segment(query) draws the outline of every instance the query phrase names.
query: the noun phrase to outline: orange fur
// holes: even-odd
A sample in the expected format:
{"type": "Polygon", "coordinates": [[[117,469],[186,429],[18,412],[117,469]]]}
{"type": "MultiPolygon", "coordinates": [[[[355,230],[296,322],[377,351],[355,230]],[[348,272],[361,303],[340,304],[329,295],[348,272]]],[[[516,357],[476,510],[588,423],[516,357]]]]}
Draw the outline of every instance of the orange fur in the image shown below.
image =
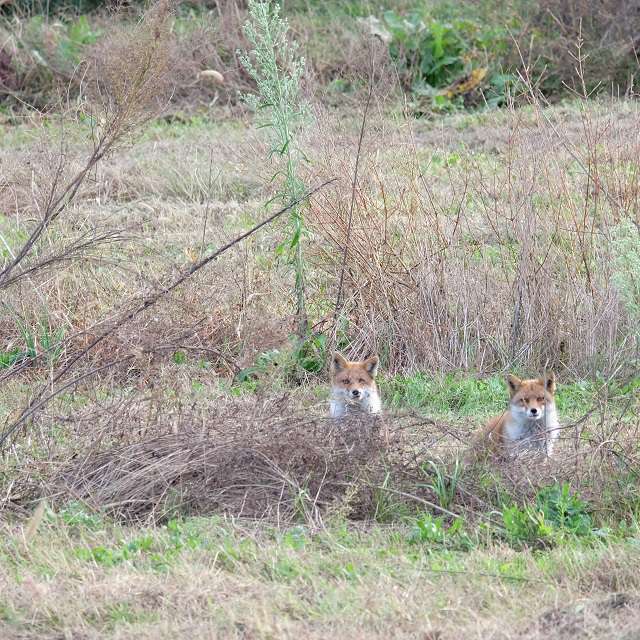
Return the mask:
{"type": "Polygon", "coordinates": [[[555,376],[551,372],[543,378],[521,380],[510,374],[507,379],[510,396],[509,409],[502,414],[491,419],[482,431],[482,439],[491,452],[502,454],[513,454],[523,448],[543,450],[550,457],[559,429],[554,399],[555,389],[555,376]]]}

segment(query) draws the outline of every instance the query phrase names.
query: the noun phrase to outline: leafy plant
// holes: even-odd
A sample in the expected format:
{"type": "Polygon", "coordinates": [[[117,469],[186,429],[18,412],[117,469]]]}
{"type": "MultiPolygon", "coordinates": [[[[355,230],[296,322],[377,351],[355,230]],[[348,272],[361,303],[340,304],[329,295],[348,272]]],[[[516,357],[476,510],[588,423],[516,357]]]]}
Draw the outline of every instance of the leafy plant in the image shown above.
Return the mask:
{"type": "Polygon", "coordinates": [[[536,504],[539,511],[544,517],[545,521],[557,529],[561,529],[569,533],[579,536],[591,535],[593,528],[593,523],[588,511],[588,505],[576,494],[571,492],[569,484],[565,482],[561,485],[555,484],[540,490],[536,497],[536,504]]]}
{"type": "Polygon", "coordinates": [[[263,352],[258,355],[254,364],[241,370],[236,376],[236,382],[241,384],[259,379],[262,376],[277,367],[281,367],[286,355],[278,349],[274,349],[263,352]]]}
{"type": "Polygon", "coordinates": [[[283,546],[299,551],[305,548],[305,547],[310,541],[306,528],[302,525],[297,525],[284,532],[279,540],[283,546]]]}
{"type": "Polygon", "coordinates": [[[322,334],[310,336],[300,343],[294,353],[294,359],[297,366],[307,373],[318,374],[323,370],[327,359],[327,349],[326,336],[322,334]]]}
{"type": "MultiPolygon", "coordinates": [[[[326,362],[326,337],[322,335],[311,335],[301,340],[294,336],[290,336],[291,348],[287,349],[274,349],[260,353],[252,365],[240,371],[236,376],[236,382],[242,384],[255,382],[277,371],[283,381],[290,382],[299,382],[300,378],[299,373],[318,374],[322,371],[326,362]]],[[[257,387],[254,384],[252,391],[257,387]]]]}
{"type": "Polygon", "coordinates": [[[427,513],[416,519],[413,527],[408,537],[408,542],[412,544],[425,543],[447,547],[455,547],[467,550],[474,546],[473,542],[469,536],[464,532],[462,518],[456,518],[447,528],[444,516],[435,517],[431,514],[427,513]]]}
{"type": "Polygon", "coordinates": [[[172,358],[175,364],[181,365],[186,363],[187,361],[187,356],[185,352],[181,350],[175,351],[172,358]]]}
{"type": "Polygon", "coordinates": [[[166,529],[169,535],[169,547],[177,551],[184,549],[195,549],[202,545],[202,540],[198,532],[187,525],[184,521],[177,519],[173,519],[167,522],[166,529]]]}
{"type": "Polygon", "coordinates": [[[64,508],[58,512],[59,517],[67,526],[72,527],[82,528],[93,531],[98,530],[104,527],[104,523],[103,519],[100,515],[90,511],[80,502],[71,502],[64,508]]]}
{"type": "Polygon", "coordinates": [[[508,538],[511,543],[517,545],[524,544],[535,545],[544,544],[552,535],[553,529],[549,524],[545,522],[544,515],[536,510],[529,507],[520,508],[516,505],[503,508],[503,524],[508,538]]]}
{"type": "Polygon", "coordinates": [[[70,61],[75,64],[81,62],[82,51],[84,47],[95,43],[101,34],[99,30],[94,30],[85,15],[81,15],[73,22],[67,25],[65,35],[60,39],[59,48],[61,54],[63,58],[70,61]]]}
{"type": "Polygon", "coordinates": [[[463,96],[471,93],[482,86],[486,87],[484,101],[490,106],[497,106],[502,103],[507,92],[517,79],[513,74],[489,70],[487,63],[505,52],[508,35],[507,30],[479,23],[466,17],[459,17],[453,12],[441,12],[439,16],[432,10],[421,8],[402,14],[389,10],[384,12],[381,21],[371,16],[368,23],[372,32],[388,42],[390,56],[396,61],[402,82],[414,95],[431,98],[433,107],[447,108],[464,102],[463,96]]]}
{"type": "Polygon", "coordinates": [[[555,483],[538,491],[534,505],[528,505],[523,508],[513,505],[503,509],[503,522],[507,535],[511,542],[537,545],[551,542],[556,538],[561,538],[568,535],[573,536],[590,536],[594,534],[593,523],[588,511],[588,506],[579,496],[571,492],[569,483],[560,484],[555,483]]]}
{"type": "MultiPolygon", "coordinates": [[[[278,5],[270,1],[248,0],[249,19],[242,29],[254,49],[245,53],[239,52],[240,62],[256,84],[256,93],[244,96],[247,103],[258,115],[260,126],[268,128],[271,134],[269,158],[280,157],[280,165],[272,179],[282,179],[281,190],[276,197],[287,203],[301,197],[305,190],[305,185],[299,177],[297,167],[302,155],[296,146],[296,136],[300,128],[303,112],[300,96],[300,81],[304,68],[304,58],[299,56],[297,44],[288,38],[288,21],[280,17],[278,5]]],[[[303,239],[306,234],[303,211],[303,205],[291,209],[289,221],[290,237],[278,246],[277,255],[286,255],[295,272],[295,290],[300,339],[306,334],[307,324],[305,298],[305,265],[303,251],[303,239]]]]}
{"type": "MultiPolygon", "coordinates": [[[[156,536],[149,534],[141,535],[128,541],[121,541],[116,545],[107,547],[103,545],[78,548],[75,553],[79,559],[105,566],[112,567],[122,563],[139,559],[148,558],[155,569],[165,569],[181,552],[196,549],[203,545],[203,541],[198,531],[182,520],[175,519],[168,521],[162,536],[156,536]]],[[[87,514],[79,507],[74,507],[62,517],[70,524],[78,526],[85,526],[91,529],[97,528],[100,524],[100,520],[87,519],[87,514]]]]}
{"type": "Polygon", "coordinates": [[[81,62],[85,47],[95,43],[102,33],[93,27],[85,15],[81,15],[75,20],[66,23],[60,22],[51,23],[42,16],[38,14],[27,21],[21,37],[17,39],[17,45],[28,53],[33,63],[49,72],[71,74],[75,66],[81,62]]]}
{"type": "Polygon", "coordinates": [[[449,474],[446,467],[431,460],[421,466],[421,470],[431,481],[430,483],[421,485],[432,490],[438,501],[439,506],[445,509],[449,509],[452,504],[455,497],[459,480],[462,474],[463,469],[457,457],[449,474]]]}
{"type": "Polygon", "coordinates": [[[0,352],[0,368],[8,368],[21,361],[24,359],[24,354],[21,349],[16,347],[2,352],[0,352]]]}
{"type": "Polygon", "coordinates": [[[450,25],[430,18],[419,11],[413,11],[403,17],[390,9],[383,14],[383,22],[391,37],[389,48],[391,56],[398,61],[400,65],[411,73],[415,82],[431,87],[443,87],[463,72],[465,65],[463,57],[467,47],[460,34],[450,25]]]}

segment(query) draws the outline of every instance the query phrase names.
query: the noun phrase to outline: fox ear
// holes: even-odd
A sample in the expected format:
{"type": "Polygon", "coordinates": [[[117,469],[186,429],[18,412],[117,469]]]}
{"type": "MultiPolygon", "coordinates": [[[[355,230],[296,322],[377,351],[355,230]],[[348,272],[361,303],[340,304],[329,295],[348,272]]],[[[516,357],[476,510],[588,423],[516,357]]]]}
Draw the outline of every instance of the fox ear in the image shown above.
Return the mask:
{"type": "Polygon", "coordinates": [[[509,374],[506,378],[509,390],[511,395],[515,394],[519,389],[522,384],[522,380],[513,375],[509,374]]]}
{"type": "Polygon", "coordinates": [[[378,369],[379,362],[379,358],[376,354],[364,360],[363,364],[368,373],[373,377],[375,377],[377,373],[378,369]]]}
{"type": "Polygon", "coordinates": [[[544,384],[545,390],[551,394],[554,394],[556,389],[556,384],[555,375],[551,370],[545,373],[544,377],[539,380],[544,384]]]}
{"type": "Polygon", "coordinates": [[[338,372],[346,368],[348,362],[344,356],[338,352],[335,352],[332,357],[331,366],[332,371],[338,372]]]}

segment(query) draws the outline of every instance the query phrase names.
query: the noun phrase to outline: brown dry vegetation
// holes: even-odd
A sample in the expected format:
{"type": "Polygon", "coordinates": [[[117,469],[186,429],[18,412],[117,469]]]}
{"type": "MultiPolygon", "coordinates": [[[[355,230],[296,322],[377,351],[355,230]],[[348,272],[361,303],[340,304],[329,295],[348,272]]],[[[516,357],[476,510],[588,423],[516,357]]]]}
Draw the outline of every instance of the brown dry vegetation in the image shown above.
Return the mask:
{"type": "MultiPolygon", "coordinates": [[[[623,168],[639,153],[634,104],[603,103],[590,110],[580,107],[569,125],[566,110],[514,112],[461,133],[452,128],[424,132],[407,122],[370,134],[350,247],[349,284],[354,321],[367,348],[387,346],[393,368],[496,370],[525,365],[535,371],[546,365],[580,376],[601,368],[612,371],[626,368],[636,351],[635,336],[637,318],[630,317],[611,282],[614,256],[605,249],[619,220],[637,220],[638,173],[623,168]]],[[[341,194],[319,197],[313,227],[328,244],[327,261],[345,244],[349,196],[347,184],[341,194]]],[[[330,142],[319,162],[335,173],[336,162],[330,142]]],[[[347,157],[338,172],[349,171],[347,157]]]]}
{"type": "MultiPolygon", "coordinates": [[[[65,25],[57,20],[42,22],[26,13],[19,13],[10,19],[0,19],[0,33],[2,40],[0,63],[0,95],[10,106],[31,105],[44,110],[55,109],[59,97],[83,96],[87,82],[102,80],[103,70],[91,62],[109,60],[115,43],[130,40],[132,36],[132,18],[136,18],[137,8],[89,15],[87,19],[96,41],[87,43],[82,56],[67,54],[61,44],[66,41],[65,25]]],[[[204,107],[230,107],[235,111],[241,110],[239,97],[255,86],[238,61],[237,51],[248,46],[241,28],[247,18],[246,5],[233,1],[219,3],[213,8],[189,17],[188,8],[182,19],[173,23],[165,43],[164,53],[169,61],[164,80],[172,86],[172,100],[167,112],[190,113],[204,107]],[[224,82],[218,84],[200,73],[210,68],[223,74],[224,82]]],[[[313,13],[302,12],[291,17],[291,26],[296,38],[305,45],[305,53],[310,61],[305,89],[321,94],[337,78],[353,87],[358,94],[368,74],[370,45],[363,31],[354,20],[327,20],[313,13]]],[[[326,100],[350,100],[348,95],[336,96],[327,90],[326,100]]],[[[174,9],[180,10],[180,3],[172,3],[174,9]]]]}
{"type": "MultiPolygon", "coordinates": [[[[379,117],[366,137],[347,267],[349,335],[356,352],[381,349],[387,371],[467,369],[484,373],[516,366],[536,371],[547,364],[569,378],[589,375],[598,370],[606,375],[631,373],[637,348],[633,306],[621,298],[617,276],[633,280],[615,254],[614,234],[621,220],[637,220],[638,175],[632,164],[638,154],[637,113],[633,103],[612,102],[484,116],[481,123],[433,129],[379,117]]],[[[149,130],[144,141],[104,163],[84,186],[65,216],[76,241],[86,233],[115,233],[110,250],[100,249],[93,262],[73,262],[13,289],[23,311],[36,309],[44,298],[52,326],[65,326],[70,334],[87,331],[117,308],[196,259],[204,248],[217,248],[241,230],[243,212],[256,221],[269,173],[260,141],[232,126],[196,124],[163,141],[164,126],[149,130]]],[[[164,335],[204,322],[198,331],[208,333],[206,346],[242,363],[286,337],[288,297],[286,272],[273,268],[277,227],[233,250],[205,274],[198,274],[178,295],[142,319],[150,341],[138,334],[132,341],[142,345],[153,341],[155,323],[164,335]],[[261,345],[251,335],[257,328],[264,335],[261,345]]],[[[316,322],[329,319],[345,237],[350,195],[349,180],[344,179],[315,197],[308,219],[313,233],[311,248],[314,268],[308,294],[316,309],[316,322]]],[[[355,122],[337,127],[330,113],[321,113],[303,143],[314,158],[307,171],[310,186],[330,177],[348,175],[354,152],[355,122]]],[[[28,225],[40,206],[32,191],[31,172],[47,174],[51,155],[39,156],[25,143],[3,160],[3,166],[17,168],[3,194],[4,219],[18,230],[28,225]]],[[[69,242],[67,235],[56,229],[48,236],[44,255],[69,242]]],[[[17,323],[5,339],[20,339],[17,323]]]]}
{"type": "MultiPolygon", "coordinates": [[[[599,372],[606,378],[633,376],[637,351],[637,320],[632,300],[623,296],[620,283],[634,280],[626,262],[616,261],[615,230],[622,220],[637,221],[638,174],[630,163],[639,154],[635,104],[625,101],[581,102],[545,110],[537,101],[530,108],[476,116],[453,116],[441,127],[412,121],[392,111],[378,96],[360,152],[362,164],[346,267],[346,336],[354,353],[379,350],[388,373],[422,370],[433,372],[554,368],[565,381],[599,372]]],[[[237,235],[247,221],[259,219],[271,170],[259,135],[243,127],[197,120],[183,125],[153,124],[134,145],[106,158],[81,185],[62,222],[48,228],[31,259],[43,269],[28,269],[6,291],[2,331],[6,352],[23,344],[25,325],[37,334],[40,321],[65,333],[55,358],[48,358],[42,343],[39,365],[18,364],[0,374],[5,385],[5,426],[11,427],[31,392],[28,383],[45,382],[41,393],[77,391],[94,402],[123,388],[154,394],[169,407],[196,383],[214,391],[218,380],[231,379],[269,349],[290,350],[291,306],[287,269],[272,254],[280,233],[278,224],[243,243],[130,321],[119,322],[202,256],[237,235]],[[208,368],[178,374],[171,357],[179,351],[208,368]],[[56,376],[71,363],[75,364],[47,390],[46,377],[56,376]],[[100,343],[75,362],[98,337],[100,343]],[[70,252],[86,237],[88,246],[70,252]]],[[[306,183],[313,185],[337,174],[343,180],[315,197],[307,216],[311,232],[308,294],[317,330],[328,331],[344,244],[351,190],[348,179],[356,149],[357,119],[350,111],[340,119],[318,104],[301,142],[309,158],[306,183]]],[[[33,176],[48,176],[55,165],[57,131],[25,125],[13,133],[14,141],[2,162],[10,178],[3,189],[4,237],[12,252],[42,209],[44,188],[33,176]]],[[[73,158],[91,152],[82,140],[87,131],[79,122],[65,133],[65,169],[73,179],[73,158]]],[[[69,408],[37,428],[44,435],[69,408]]]]}

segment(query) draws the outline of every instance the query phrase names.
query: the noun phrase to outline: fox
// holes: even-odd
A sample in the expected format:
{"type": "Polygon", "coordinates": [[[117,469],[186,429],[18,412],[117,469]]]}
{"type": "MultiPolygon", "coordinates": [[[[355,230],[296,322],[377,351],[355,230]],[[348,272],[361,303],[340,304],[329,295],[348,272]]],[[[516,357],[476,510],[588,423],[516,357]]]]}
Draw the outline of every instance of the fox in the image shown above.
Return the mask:
{"type": "Polygon", "coordinates": [[[381,401],[375,380],[378,371],[379,359],[376,354],[362,361],[348,361],[342,354],[335,352],[332,356],[330,371],[331,386],[330,417],[339,419],[353,413],[376,414],[381,413],[381,401]]]}
{"type": "Polygon", "coordinates": [[[509,406],[506,412],[491,419],[485,427],[482,434],[485,442],[495,453],[511,456],[525,450],[531,450],[542,453],[551,458],[558,435],[560,427],[555,402],[556,380],[553,372],[548,372],[543,377],[522,380],[514,375],[508,375],[506,379],[510,397],[509,406]]]}

